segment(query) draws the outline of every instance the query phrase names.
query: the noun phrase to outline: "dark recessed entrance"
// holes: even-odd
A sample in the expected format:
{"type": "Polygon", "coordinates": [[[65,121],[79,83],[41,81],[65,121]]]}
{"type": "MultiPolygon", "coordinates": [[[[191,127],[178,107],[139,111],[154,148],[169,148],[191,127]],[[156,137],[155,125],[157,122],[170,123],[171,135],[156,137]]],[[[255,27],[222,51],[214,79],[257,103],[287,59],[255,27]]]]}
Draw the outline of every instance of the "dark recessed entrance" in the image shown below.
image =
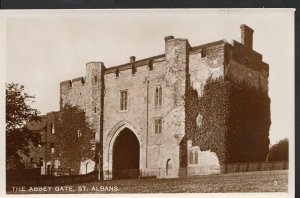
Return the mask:
{"type": "Polygon", "coordinates": [[[140,147],[139,142],[136,136],[130,129],[126,128],[119,133],[119,134],[116,138],[114,143],[113,150],[113,179],[135,178],[138,178],[139,176],[140,147]]]}

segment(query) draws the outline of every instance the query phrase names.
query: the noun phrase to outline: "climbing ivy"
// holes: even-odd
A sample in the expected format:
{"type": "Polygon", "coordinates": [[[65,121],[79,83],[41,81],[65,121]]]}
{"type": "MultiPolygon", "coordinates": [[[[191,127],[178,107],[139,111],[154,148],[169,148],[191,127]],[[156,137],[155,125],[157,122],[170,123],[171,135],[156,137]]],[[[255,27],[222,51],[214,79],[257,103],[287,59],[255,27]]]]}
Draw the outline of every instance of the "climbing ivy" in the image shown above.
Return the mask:
{"type": "Polygon", "coordinates": [[[229,91],[230,95],[230,112],[228,122],[228,126],[229,130],[226,139],[226,143],[228,152],[227,159],[228,162],[243,162],[264,161],[268,153],[269,141],[269,130],[271,122],[270,117],[270,99],[267,94],[263,90],[250,87],[245,83],[240,83],[238,84],[231,84],[229,91]]]}
{"type": "Polygon", "coordinates": [[[198,97],[198,92],[189,85],[186,91],[186,138],[192,140],[194,145],[199,146],[201,150],[209,150],[216,153],[221,164],[238,162],[263,161],[267,155],[269,142],[268,138],[270,123],[270,99],[262,90],[254,88],[242,83],[236,83],[225,81],[221,78],[215,79],[209,78],[206,83],[202,97],[198,97]],[[202,117],[202,123],[200,127],[197,124],[196,119],[200,113],[202,117]]]}
{"type": "Polygon", "coordinates": [[[225,162],[226,150],[226,146],[224,141],[227,128],[226,123],[227,118],[228,120],[228,111],[229,113],[228,104],[229,99],[228,92],[228,83],[227,83],[221,79],[214,80],[209,78],[204,88],[204,92],[201,98],[198,96],[198,92],[190,86],[186,93],[186,126],[187,136],[193,141],[193,145],[198,145],[201,150],[206,150],[210,149],[211,151],[216,153],[221,163],[225,162]],[[201,127],[198,127],[196,121],[198,114],[202,114],[202,122],[201,127]]]}

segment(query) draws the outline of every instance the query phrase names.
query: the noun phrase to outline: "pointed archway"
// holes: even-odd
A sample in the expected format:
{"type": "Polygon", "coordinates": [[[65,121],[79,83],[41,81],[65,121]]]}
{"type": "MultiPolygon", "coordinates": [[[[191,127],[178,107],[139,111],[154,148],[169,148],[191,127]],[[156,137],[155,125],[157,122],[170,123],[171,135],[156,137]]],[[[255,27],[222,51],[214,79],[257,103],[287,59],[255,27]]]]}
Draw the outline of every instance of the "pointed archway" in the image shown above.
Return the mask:
{"type": "Polygon", "coordinates": [[[113,179],[136,178],[140,177],[139,176],[140,164],[140,146],[139,141],[135,134],[128,128],[124,128],[117,136],[113,144],[112,155],[112,170],[113,176],[112,174],[113,179]]]}

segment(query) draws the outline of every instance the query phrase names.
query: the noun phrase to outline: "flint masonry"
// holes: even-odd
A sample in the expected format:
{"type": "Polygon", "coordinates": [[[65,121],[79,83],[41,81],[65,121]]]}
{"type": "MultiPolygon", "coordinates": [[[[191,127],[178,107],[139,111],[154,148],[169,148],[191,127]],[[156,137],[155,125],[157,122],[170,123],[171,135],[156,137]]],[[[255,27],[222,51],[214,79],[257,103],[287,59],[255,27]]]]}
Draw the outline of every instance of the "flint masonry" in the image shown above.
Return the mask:
{"type": "MultiPolygon", "coordinates": [[[[228,115],[219,120],[212,120],[211,116],[199,111],[196,115],[191,115],[191,111],[187,108],[188,102],[193,99],[188,97],[188,92],[193,89],[199,99],[205,95],[205,87],[208,81],[216,79],[223,82],[229,82],[235,85],[244,84],[248,87],[260,90],[262,94],[268,96],[268,84],[269,68],[268,64],[263,62],[262,55],[253,50],[253,30],[246,25],[241,25],[241,42],[221,40],[203,45],[192,47],[187,39],[170,36],[165,37],[165,53],[138,61],[133,55],[128,63],[112,67],[106,65],[102,62],[90,62],[86,64],[86,76],[65,81],[60,83],[60,106],[62,107],[66,104],[77,106],[85,111],[86,118],[93,128],[97,142],[100,142],[101,148],[103,175],[105,180],[125,177],[132,170],[138,170],[142,176],[179,177],[182,173],[181,168],[202,166],[203,160],[199,160],[203,149],[215,153],[219,164],[238,162],[235,158],[238,154],[231,150],[235,147],[228,147],[231,130],[228,115]],[[204,128],[211,133],[194,133],[190,125],[198,127],[200,131],[204,128]],[[208,140],[212,138],[219,146],[210,145],[208,140]],[[213,125],[205,124],[214,121],[213,125]]],[[[264,151],[268,149],[268,137],[270,122],[262,131],[266,143],[258,143],[251,139],[247,140],[249,144],[264,151]]],[[[263,160],[264,154],[260,156],[245,152],[244,157],[250,156],[252,160],[263,160]]],[[[248,123],[245,128],[241,127],[236,132],[254,131],[252,124],[248,123]]],[[[214,98],[212,105],[216,104],[222,98],[214,98]]],[[[217,108],[212,114],[219,115],[217,108]]],[[[267,114],[267,121],[271,116],[267,114]]],[[[230,109],[230,105],[224,107],[230,109]]]]}

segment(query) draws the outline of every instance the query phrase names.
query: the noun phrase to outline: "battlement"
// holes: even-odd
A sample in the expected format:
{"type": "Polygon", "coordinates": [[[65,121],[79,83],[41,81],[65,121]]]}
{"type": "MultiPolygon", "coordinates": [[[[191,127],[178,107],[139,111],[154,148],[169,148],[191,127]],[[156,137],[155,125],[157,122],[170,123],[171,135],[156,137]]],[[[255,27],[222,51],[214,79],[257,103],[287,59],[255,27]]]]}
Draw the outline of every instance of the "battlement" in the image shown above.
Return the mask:
{"type": "Polygon", "coordinates": [[[223,39],[224,40],[221,40],[205,44],[192,47],[190,51],[190,54],[195,53],[201,52],[204,49],[212,47],[219,45],[220,45],[228,43],[227,41],[223,39]]]}
{"type": "MultiPolygon", "coordinates": [[[[160,62],[165,61],[165,54],[161,54],[159,55],[158,55],[139,60],[133,59],[131,59],[131,61],[127,63],[115,66],[108,68],[105,70],[105,74],[118,73],[122,71],[128,70],[130,69],[137,68],[143,66],[148,66],[148,70],[152,70],[153,66],[153,63],[157,63],[160,62]]],[[[188,44],[189,52],[190,53],[195,53],[201,51],[202,49],[211,47],[222,44],[226,43],[228,42],[224,40],[220,40],[218,41],[209,43],[192,47],[189,45],[188,44]]],[[[174,36],[167,36],[166,38],[165,36],[165,41],[175,40],[174,36]]],[[[183,41],[188,41],[187,39],[177,38],[176,39],[176,40],[183,41]]]]}
{"type": "Polygon", "coordinates": [[[85,84],[85,78],[83,77],[80,77],[72,79],[72,83],[79,82],[83,85],[85,84]]]}
{"type": "Polygon", "coordinates": [[[247,48],[245,45],[233,39],[231,43],[227,43],[226,46],[231,52],[231,57],[236,61],[249,68],[250,69],[261,72],[263,71],[264,72],[268,75],[267,76],[269,75],[269,65],[263,61],[263,55],[258,52],[252,49],[247,48]]]}
{"type": "Polygon", "coordinates": [[[67,87],[71,88],[72,87],[74,83],[81,83],[79,84],[84,85],[85,83],[85,77],[77,77],[79,78],[75,78],[71,80],[68,80],[60,82],[60,86],[63,87],[67,87]]]}
{"type": "Polygon", "coordinates": [[[87,63],[86,62],[86,66],[95,65],[103,67],[105,67],[104,63],[100,61],[101,62],[92,61],[87,63]]]}
{"type": "Polygon", "coordinates": [[[152,64],[158,62],[164,61],[165,59],[165,54],[160,54],[162,55],[159,55],[143,59],[139,60],[135,60],[131,62],[126,63],[121,65],[114,66],[106,69],[104,74],[107,74],[119,72],[130,69],[136,68],[147,65],[150,71],[151,69],[152,71],[152,64]]]}
{"type": "MultiPolygon", "coordinates": [[[[248,68],[255,71],[261,72],[265,76],[269,76],[269,65],[262,60],[262,55],[254,50],[253,49],[253,29],[244,24],[240,25],[241,31],[241,42],[233,40],[232,44],[224,40],[220,40],[192,47],[190,45],[187,39],[181,38],[176,38],[172,35],[164,37],[165,44],[170,47],[165,49],[165,53],[143,59],[137,60],[135,56],[129,56],[129,62],[119,65],[107,68],[105,66],[103,62],[88,62],[86,65],[87,68],[86,77],[81,77],[61,82],[60,86],[66,90],[74,85],[72,84],[81,85],[85,85],[88,81],[88,83],[92,83],[100,79],[102,75],[113,74],[118,78],[121,73],[127,70],[131,70],[133,76],[141,70],[137,69],[140,67],[148,67],[148,71],[153,70],[153,64],[156,63],[162,62],[166,60],[166,53],[176,45],[183,42],[186,46],[186,50],[189,55],[193,54],[200,53],[202,58],[206,57],[206,55],[211,56],[210,60],[214,58],[215,49],[216,51],[224,49],[226,51],[229,49],[230,53],[231,59],[248,68]]],[[[228,54],[226,52],[224,58],[225,64],[228,54]]],[[[166,64],[159,64],[160,66],[164,66],[166,64]]],[[[146,71],[144,68],[140,71],[146,71]]]]}
{"type": "Polygon", "coordinates": [[[68,87],[72,87],[72,81],[71,80],[68,80],[60,82],[60,86],[62,87],[62,86],[66,87],[66,86],[68,87]]]}

